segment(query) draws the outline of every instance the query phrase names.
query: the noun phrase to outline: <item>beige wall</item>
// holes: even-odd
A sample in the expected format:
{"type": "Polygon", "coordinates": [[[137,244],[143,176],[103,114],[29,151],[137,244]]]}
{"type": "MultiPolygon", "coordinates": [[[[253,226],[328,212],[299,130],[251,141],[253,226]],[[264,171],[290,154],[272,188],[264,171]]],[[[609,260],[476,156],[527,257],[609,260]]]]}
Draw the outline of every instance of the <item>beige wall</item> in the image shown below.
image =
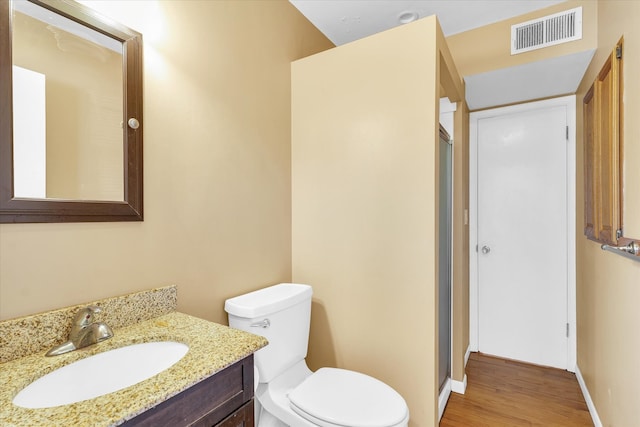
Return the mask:
{"type": "Polygon", "coordinates": [[[140,223],[54,224],[0,224],[0,320],[97,299],[169,284],[177,284],[180,311],[224,323],[223,301],[228,297],[291,278],[290,187],[290,61],[333,46],[287,1],[183,1],[95,2],[117,20],[143,33],[145,45],[144,88],[145,221],[140,223]]]}
{"type": "Polygon", "coordinates": [[[592,0],[574,1],[570,0],[553,6],[514,18],[447,37],[447,42],[451,51],[460,75],[466,76],[524,64],[545,59],[566,55],[595,48],[596,44],[596,34],[593,30],[597,21],[596,14],[597,2],[592,0]],[[583,39],[511,56],[510,43],[511,25],[573,8],[583,6],[583,39]]]}
{"type": "Polygon", "coordinates": [[[437,218],[439,82],[446,69],[447,51],[440,55],[436,41],[439,29],[435,18],[426,18],[415,23],[366,38],[296,62],[292,66],[292,198],[293,280],[314,285],[314,299],[309,362],[312,369],[329,365],[358,370],[378,377],[398,390],[409,403],[412,427],[437,425],[437,218]]]}
{"type": "Polygon", "coordinates": [[[453,122],[457,123],[454,135],[454,183],[453,236],[453,295],[452,374],[452,378],[457,381],[463,381],[465,374],[464,357],[469,346],[469,227],[468,223],[469,191],[469,111],[465,101],[458,103],[453,122]]]}
{"type": "Polygon", "coordinates": [[[624,236],[640,239],[640,171],[637,166],[640,161],[640,145],[637,140],[640,132],[640,83],[637,77],[640,73],[640,28],[638,20],[640,16],[640,1],[613,1],[598,1],[597,6],[597,52],[580,86],[577,96],[578,129],[577,230],[577,284],[578,366],[584,378],[603,425],[607,427],[636,426],[640,417],[640,370],[638,362],[640,351],[640,310],[637,305],[640,300],[640,263],[601,250],[598,244],[586,239],[583,233],[584,222],[583,195],[584,177],[582,139],[582,99],[597,73],[621,36],[624,36],[624,122],[622,135],[624,139],[624,236]]]}

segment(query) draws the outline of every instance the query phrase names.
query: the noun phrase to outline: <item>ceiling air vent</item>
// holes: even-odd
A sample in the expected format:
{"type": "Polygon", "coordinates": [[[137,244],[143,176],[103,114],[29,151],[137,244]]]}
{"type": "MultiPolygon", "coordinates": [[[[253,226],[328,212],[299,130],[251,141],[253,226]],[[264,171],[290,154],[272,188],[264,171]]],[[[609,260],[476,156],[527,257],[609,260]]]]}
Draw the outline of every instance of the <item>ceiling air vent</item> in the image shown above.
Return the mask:
{"type": "Polygon", "coordinates": [[[576,8],[537,19],[514,25],[511,28],[511,53],[512,55],[580,39],[582,38],[582,7],[576,8]]]}

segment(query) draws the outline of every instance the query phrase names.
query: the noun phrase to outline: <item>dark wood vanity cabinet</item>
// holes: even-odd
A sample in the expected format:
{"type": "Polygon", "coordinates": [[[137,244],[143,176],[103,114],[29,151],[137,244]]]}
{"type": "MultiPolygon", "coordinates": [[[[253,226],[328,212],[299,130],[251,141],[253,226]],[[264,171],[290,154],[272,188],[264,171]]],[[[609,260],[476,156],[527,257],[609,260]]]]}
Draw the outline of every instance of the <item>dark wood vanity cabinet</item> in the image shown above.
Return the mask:
{"type": "Polygon", "coordinates": [[[224,420],[214,427],[254,427],[254,409],[253,400],[246,404],[224,420]]]}
{"type": "Polygon", "coordinates": [[[184,427],[248,427],[254,425],[253,384],[253,354],[230,366],[149,410],[122,424],[127,427],[184,427]]]}

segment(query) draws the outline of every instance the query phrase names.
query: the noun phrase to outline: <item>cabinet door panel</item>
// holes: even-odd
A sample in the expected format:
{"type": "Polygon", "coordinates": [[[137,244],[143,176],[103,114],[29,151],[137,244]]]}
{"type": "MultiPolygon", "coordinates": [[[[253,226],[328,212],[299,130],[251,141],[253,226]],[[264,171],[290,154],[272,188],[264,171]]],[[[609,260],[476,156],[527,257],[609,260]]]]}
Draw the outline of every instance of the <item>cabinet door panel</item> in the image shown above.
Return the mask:
{"type": "Polygon", "coordinates": [[[233,414],[218,424],[213,427],[254,427],[254,404],[252,400],[239,409],[233,414]]]}
{"type": "Polygon", "coordinates": [[[621,75],[622,70],[621,59],[621,41],[605,62],[583,100],[584,136],[584,173],[585,221],[584,232],[587,237],[599,242],[617,246],[620,232],[622,228],[622,179],[621,146],[622,142],[621,127],[622,114],[621,101],[622,86],[621,75]]]}
{"type": "Polygon", "coordinates": [[[596,83],[599,90],[597,98],[599,141],[599,194],[600,198],[599,203],[600,208],[598,238],[605,243],[617,244],[616,232],[620,227],[620,214],[618,180],[618,160],[619,156],[618,145],[617,112],[618,87],[615,58],[612,54],[608,59],[600,73],[596,83]]]}

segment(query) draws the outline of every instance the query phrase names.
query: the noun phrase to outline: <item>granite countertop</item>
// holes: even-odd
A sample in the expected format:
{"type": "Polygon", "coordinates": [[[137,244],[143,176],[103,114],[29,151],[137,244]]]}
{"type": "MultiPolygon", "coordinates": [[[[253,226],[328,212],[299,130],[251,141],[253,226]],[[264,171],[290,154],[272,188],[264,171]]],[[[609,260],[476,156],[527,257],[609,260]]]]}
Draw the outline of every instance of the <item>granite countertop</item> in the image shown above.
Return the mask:
{"type": "Polygon", "coordinates": [[[54,357],[47,357],[41,352],[0,364],[0,426],[116,426],[151,408],[267,345],[266,338],[177,312],[172,312],[146,321],[114,330],[114,337],[92,346],[54,357]],[[190,350],[183,358],[170,368],[153,377],[122,390],[85,401],[53,408],[27,409],[13,405],[12,400],[20,390],[38,378],[60,367],[94,354],[133,344],[153,341],[175,341],[187,344],[190,350]]]}

